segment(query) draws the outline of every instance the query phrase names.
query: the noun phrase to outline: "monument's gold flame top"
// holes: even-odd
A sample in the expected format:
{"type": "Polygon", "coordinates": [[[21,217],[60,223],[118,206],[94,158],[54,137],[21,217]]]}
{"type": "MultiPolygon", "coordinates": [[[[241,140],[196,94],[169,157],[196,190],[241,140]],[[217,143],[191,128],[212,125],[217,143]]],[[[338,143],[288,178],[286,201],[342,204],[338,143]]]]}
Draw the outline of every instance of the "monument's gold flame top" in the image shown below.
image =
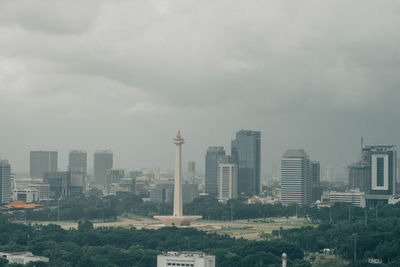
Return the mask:
{"type": "Polygon", "coordinates": [[[176,139],[181,139],[181,133],[179,128],[176,136],[176,139]]]}

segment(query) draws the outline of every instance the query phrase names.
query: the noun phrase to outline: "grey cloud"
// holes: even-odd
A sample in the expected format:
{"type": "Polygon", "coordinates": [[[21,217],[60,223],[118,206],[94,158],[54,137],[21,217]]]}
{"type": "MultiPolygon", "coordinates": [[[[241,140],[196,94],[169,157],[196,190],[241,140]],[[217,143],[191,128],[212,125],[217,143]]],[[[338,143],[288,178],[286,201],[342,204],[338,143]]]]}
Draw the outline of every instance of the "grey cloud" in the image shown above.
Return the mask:
{"type": "MultiPolygon", "coordinates": [[[[389,122],[396,120],[397,104],[400,100],[398,71],[400,65],[398,29],[400,4],[396,1],[296,1],[197,1],[193,0],[163,1],[36,1],[1,1],[0,6],[0,111],[8,116],[6,124],[15,127],[15,121],[30,120],[22,130],[26,131],[38,125],[43,127],[43,132],[55,133],[49,140],[55,147],[60,141],[67,124],[74,124],[86,133],[74,132],[83,138],[81,144],[94,148],[102,143],[123,153],[122,166],[133,164],[124,148],[145,151],[144,143],[135,141],[144,138],[152,149],[160,149],[151,143],[159,136],[167,135],[178,127],[185,127],[190,139],[198,144],[187,144],[189,156],[201,162],[207,144],[228,144],[235,131],[243,127],[263,130],[265,169],[288,148],[301,146],[335,166],[342,164],[337,158],[340,150],[332,147],[332,155],[326,152],[330,148],[320,144],[327,139],[334,140],[340,130],[341,141],[348,135],[347,148],[361,134],[378,142],[383,136],[376,128],[388,127],[387,142],[395,142],[395,130],[389,122]],[[57,121],[56,128],[50,128],[45,120],[57,121]],[[149,130],[154,136],[142,137],[149,130]]],[[[151,155],[133,156],[139,165],[152,166],[151,155]]],[[[157,159],[166,167],[168,144],[164,144],[157,159]]],[[[32,143],[47,144],[40,136],[40,131],[35,128],[32,143]]],[[[71,145],[80,139],[69,136],[71,145]]],[[[68,149],[66,143],[61,149],[68,149]]]]}
{"type": "Polygon", "coordinates": [[[96,1],[88,0],[85,5],[80,1],[74,0],[66,2],[59,0],[36,0],[32,1],[14,0],[3,0],[0,4],[0,24],[8,26],[18,26],[27,30],[43,32],[53,34],[81,34],[88,30],[95,19],[97,14],[96,1]]]}

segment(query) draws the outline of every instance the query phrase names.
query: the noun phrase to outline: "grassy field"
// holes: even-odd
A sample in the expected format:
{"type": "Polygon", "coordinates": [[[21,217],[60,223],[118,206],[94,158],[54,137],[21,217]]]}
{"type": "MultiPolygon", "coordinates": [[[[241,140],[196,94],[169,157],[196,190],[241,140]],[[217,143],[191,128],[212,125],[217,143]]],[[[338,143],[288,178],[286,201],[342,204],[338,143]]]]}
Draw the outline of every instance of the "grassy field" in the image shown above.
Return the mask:
{"type": "MultiPolygon", "coordinates": [[[[296,228],[313,225],[303,219],[298,219],[294,217],[288,218],[283,217],[281,218],[255,219],[246,220],[224,221],[199,220],[194,223],[194,227],[205,231],[218,233],[219,234],[226,234],[233,237],[256,240],[268,237],[274,230],[296,228]]],[[[128,214],[130,215],[120,216],[116,221],[108,222],[103,222],[99,220],[93,221],[94,227],[134,227],[138,229],[145,228],[157,228],[161,227],[160,222],[151,218],[128,214]]],[[[50,221],[33,221],[32,224],[39,224],[46,225],[51,223],[59,225],[65,229],[77,229],[77,222],[73,221],[62,221],[58,222],[50,221]]]]}

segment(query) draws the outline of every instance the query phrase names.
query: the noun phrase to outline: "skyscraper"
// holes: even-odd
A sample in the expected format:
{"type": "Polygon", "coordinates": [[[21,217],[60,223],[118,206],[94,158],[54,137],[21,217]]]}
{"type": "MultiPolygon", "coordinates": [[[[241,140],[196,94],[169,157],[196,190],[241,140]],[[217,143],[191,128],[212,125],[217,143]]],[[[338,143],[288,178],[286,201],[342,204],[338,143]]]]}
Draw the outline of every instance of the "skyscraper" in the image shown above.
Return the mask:
{"type": "Polygon", "coordinates": [[[10,203],[12,199],[13,195],[11,183],[11,167],[7,160],[0,160],[0,203],[10,203]]]}
{"type": "Polygon", "coordinates": [[[314,202],[318,200],[321,200],[322,192],[323,194],[323,189],[320,185],[320,162],[318,161],[311,161],[311,173],[312,193],[312,202],[314,202]]]}
{"type": "Polygon", "coordinates": [[[118,184],[117,188],[118,187],[119,187],[120,180],[125,177],[125,173],[123,169],[119,169],[113,168],[112,169],[108,169],[106,172],[107,186],[107,190],[109,194],[110,192],[111,184],[118,184]]]}
{"type": "Polygon", "coordinates": [[[210,146],[212,147],[208,147],[205,158],[205,192],[211,195],[212,195],[216,196],[218,193],[217,188],[218,168],[218,164],[219,164],[221,160],[221,156],[225,156],[225,151],[223,147],[221,146],[210,146]]]}
{"type": "Polygon", "coordinates": [[[188,164],[188,172],[190,173],[194,173],[196,172],[195,161],[189,161],[188,164]]]}
{"type": "Polygon", "coordinates": [[[87,171],[87,155],[86,151],[80,150],[73,150],[69,152],[69,162],[68,167],[71,169],[78,170],[78,169],[83,171],[86,175],[87,171]]]}
{"type": "Polygon", "coordinates": [[[244,193],[248,195],[259,195],[260,191],[260,184],[261,162],[261,132],[259,131],[239,130],[241,131],[236,132],[236,139],[231,141],[231,154],[234,160],[238,165],[238,193],[244,193]]]}
{"type": "Polygon", "coordinates": [[[56,151],[31,151],[30,154],[30,176],[32,177],[43,178],[43,174],[46,172],[53,172],[57,171],[58,157],[58,152],[56,151]]]}
{"type": "Polygon", "coordinates": [[[378,204],[386,204],[391,197],[396,194],[397,153],[394,145],[374,145],[362,147],[362,158],[369,166],[370,172],[369,179],[367,186],[366,203],[368,207],[372,207],[378,204]]]}
{"type": "Polygon", "coordinates": [[[311,164],[311,172],[312,184],[315,185],[320,185],[320,162],[318,161],[312,161],[311,164]]]}
{"type": "Polygon", "coordinates": [[[113,168],[113,153],[109,150],[105,150],[103,151],[99,151],[95,152],[94,157],[94,182],[98,184],[105,185],[107,184],[107,177],[106,179],[107,170],[113,168]]]}
{"type": "Polygon", "coordinates": [[[282,158],[281,162],[282,182],[281,201],[286,204],[293,203],[300,203],[306,205],[311,204],[311,174],[310,161],[308,156],[306,152],[302,149],[290,149],[285,152],[282,158]]]}
{"type": "Polygon", "coordinates": [[[362,192],[368,192],[368,184],[370,180],[370,169],[369,165],[365,162],[359,162],[352,164],[347,167],[348,173],[348,181],[349,189],[358,189],[362,192]]]}
{"type": "Polygon", "coordinates": [[[237,165],[235,164],[219,164],[218,167],[218,198],[224,200],[232,199],[236,199],[237,197],[237,165]]]}
{"type": "Polygon", "coordinates": [[[71,175],[69,171],[56,171],[52,172],[45,172],[43,175],[43,181],[44,183],[49,185],[50,194],[49,194],[51,198],[57,199],[62,196],[63,197],[65,197],[69,196],[69,186],[70,188],[71,175]]]}

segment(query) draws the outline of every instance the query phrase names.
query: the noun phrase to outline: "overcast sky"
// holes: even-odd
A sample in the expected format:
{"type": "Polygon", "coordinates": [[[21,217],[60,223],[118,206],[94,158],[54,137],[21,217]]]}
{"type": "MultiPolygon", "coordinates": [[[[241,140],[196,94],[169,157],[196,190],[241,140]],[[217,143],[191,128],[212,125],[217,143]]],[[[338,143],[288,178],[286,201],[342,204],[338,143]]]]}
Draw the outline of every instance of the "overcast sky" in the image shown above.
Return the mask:
{"type": "Polygon", "coordinates": [[[323,166],[333,166],[336,173],[343,173],[345,164],[358,160],[360,136],[364,136],[367,144],[399,144],[400,80],[400,1],[334,1],[196,0],[110,1],[0,0],[0,156],[10,161],[15,171],[29,170],[29,150],[59,150],[59,168],[66,168],[68,150],[78,148],[88,150],[90,165],[94,149],[114,150],[114,166],[131,169],[142,168],[173,168],[175,150],[172,139],[180,127],[186,142],[183,149],[184,162],[196,160],[198,169],[204,170],[204,155],[208,145],[223,145],[230,152],[230,142],[238,129],[262,130],[262,173],[268,174],[287,148],[304,148],[311,158],[319,160],[323,166]]]}

